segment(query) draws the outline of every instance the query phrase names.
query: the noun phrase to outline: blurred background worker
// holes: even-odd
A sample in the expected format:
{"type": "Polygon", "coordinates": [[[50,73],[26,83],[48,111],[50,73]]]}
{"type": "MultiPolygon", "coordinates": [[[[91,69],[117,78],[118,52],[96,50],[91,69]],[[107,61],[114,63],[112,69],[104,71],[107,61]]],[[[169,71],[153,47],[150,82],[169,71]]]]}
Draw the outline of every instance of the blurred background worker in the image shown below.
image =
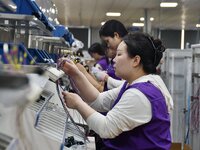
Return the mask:
{"type": "Polygon", "coordinates": [[[94,58],[96,62],[95,62],[94,66],[101,70],[106,70],[107,67],[109,63],[107,57],[105,55],[105,51],[103,46],[99,43],[94,43],[89,47],[88,52],[92,58],[94,58]]]}

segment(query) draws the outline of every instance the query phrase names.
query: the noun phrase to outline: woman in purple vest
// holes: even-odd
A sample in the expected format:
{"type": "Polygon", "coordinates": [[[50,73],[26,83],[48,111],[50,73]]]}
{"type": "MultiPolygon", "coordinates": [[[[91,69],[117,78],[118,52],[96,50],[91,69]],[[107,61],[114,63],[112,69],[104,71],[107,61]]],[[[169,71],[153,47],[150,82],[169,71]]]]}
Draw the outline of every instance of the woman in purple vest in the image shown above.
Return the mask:
{"type": "Polygon", "coordinates": [[[79,70],[73,62],[69,60],[63,60],[61,64],[62,70],[72,78],[80,92],[80,96],[76,94],[67,92],[63,92],[63,96],[68,107],[78,110],[86,121],[89,127],[102,137],[106,146],[104,149],[127,150],[169,150],[171,146],[170,121],[170,111],[173,107],[173,101],[163,81],[156,73],[156,67],[159,63],[165,49],[160,40],[155,40],[149,35],[141,33],[132,33],[134,34],[129,34],[123,38],[123,40],[119,45],[117,49],[117,54],[114,60],[115,64],[114,66],[117,77],[118,76],[125,80],[124,84],[117,88],[101,93],[96,90],[79,70]],[[102,111],[107,112],[106,116],[101,114],[102,111]]]}
{"type": "Polygon", "coordinates": [[[89,47],[88,52],[92,58],[94,58],[96,62],[94,66],[101,70],[106,70],[109,64],[109,60],[108,59],[105,55],[105,51],[103,46],[99,43],[94,43],[89,47]]]}

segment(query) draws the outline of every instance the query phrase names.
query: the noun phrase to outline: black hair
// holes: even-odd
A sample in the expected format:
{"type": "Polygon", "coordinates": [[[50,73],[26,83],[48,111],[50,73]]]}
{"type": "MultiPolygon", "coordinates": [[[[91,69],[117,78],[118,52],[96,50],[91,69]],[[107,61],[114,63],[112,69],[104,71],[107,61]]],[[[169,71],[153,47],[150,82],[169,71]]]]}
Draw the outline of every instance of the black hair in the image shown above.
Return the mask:
{"type": "Polygon", "coordinates": [[[94,43],[89,47],[88,52],[89,54],[96,53],[102,56],[106,55],[105,54],[105,53],[104,49],[100,43],[94,43]]]}
{"type": "Polygon", "coordinates": [[[158,39],[155,39],[149,35],[144,33],[138,32],[134,33],[130,33],[126,36],[123,39],[127,46],[127,51],[130,58],[132,58],[137,55],[139,55],[141,58],[141,63],[143,66],[144,71],[149,74],[156,74],[156,67],[159,63],[163,55],[164,50],[165,52],[165,48],[162,44],[162,41],[158,39]]]}
{"type": "Polygon", "coordinates": [[[119,21],[117,20],[110,20],[108,21],[101,27],[99,31],[99,35],[100,37],[103,36],[109,36],[113,38],[114,36],[114,32],[117,32],[121,38],[122,37],[123,37],[128,34],[128,32],[124,25],[119,21]]]}

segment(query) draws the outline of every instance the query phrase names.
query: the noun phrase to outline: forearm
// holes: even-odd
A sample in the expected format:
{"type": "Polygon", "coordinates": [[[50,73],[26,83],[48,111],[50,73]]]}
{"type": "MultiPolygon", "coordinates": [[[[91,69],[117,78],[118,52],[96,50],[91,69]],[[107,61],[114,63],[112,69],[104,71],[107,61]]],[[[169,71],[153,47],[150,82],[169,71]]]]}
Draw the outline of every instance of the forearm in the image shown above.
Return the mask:
{"type": "Polygon", "coordinates": [[[103,92],[104,87],[102,86],[104,85],[102,85],[94,79],[92,75],[87,72],[85,73],[84,74],[88,80],[99,92],[103,92]]]}
{"type": "Polygon", "coordinates": [[[99,92],[88,80],[82,72],[80,72],[75,75],[70,77],[73,79],[73,80],[80,93],[79,93],[82,98],[88,103],[90,103],[94,101],[97,97],[99,93],[99,92]]]}
{"type": "Polygon", "coordinates": [[[77,110],[81,115],[85,121],[86,121],[88,117],[92,115],[92,114],[96,112],[95,110],[91,108],[88,104],[83,101],[81,101],[77,106],[76,110],[77,108],[77,110]]]}
{"type": "Polygon", "coordinates": [[[107,85],[108,89],[112,89],[118,87],[126,81],[121,80],[118,80],[111,77],[107,77],[107,85]]]}

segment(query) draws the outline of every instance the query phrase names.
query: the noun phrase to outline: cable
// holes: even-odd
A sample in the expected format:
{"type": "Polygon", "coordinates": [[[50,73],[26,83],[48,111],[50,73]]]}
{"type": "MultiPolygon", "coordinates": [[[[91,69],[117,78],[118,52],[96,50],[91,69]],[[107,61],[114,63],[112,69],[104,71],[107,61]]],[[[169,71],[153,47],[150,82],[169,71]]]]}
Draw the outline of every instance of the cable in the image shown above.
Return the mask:
{"type": "Polygon", "coordinates": [[[191,130],[194,131],[199,132],[199,128],[200,122],[199,124],[200,120],[199,121],[200,113],[200,85],[199,85],[196,95],[192,97],[191,110],[191,130]]]}
{"type": "Polygon", "coordinates": [[[64,103],[60,93],[61,93],[60,90],[60,88],[63,89],[59,84],[59,80],[57,80],[56,83],[56,87],[59,98],[64,109],[65,113],[66,113],[68,118],[67,117],[67,121],[69,118],[70,120],[75,127],[77,129],[84,139],[85,142],[86,140],[89,141],[87,137],[86,137],[84,132],[81,130],[80,129],[75,122],[71,116],[64,103]]]}

